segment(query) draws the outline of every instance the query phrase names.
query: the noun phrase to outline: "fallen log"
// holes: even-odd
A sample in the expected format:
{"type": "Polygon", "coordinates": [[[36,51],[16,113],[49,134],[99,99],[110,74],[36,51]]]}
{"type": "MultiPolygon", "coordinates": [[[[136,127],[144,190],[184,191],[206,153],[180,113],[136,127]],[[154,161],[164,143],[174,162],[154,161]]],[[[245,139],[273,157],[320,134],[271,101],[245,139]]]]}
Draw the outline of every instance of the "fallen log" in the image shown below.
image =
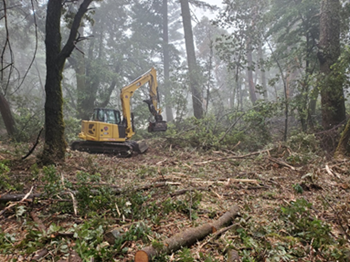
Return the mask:
{"type": "MultiPolygon", "coordinates": [[[[5,195],[0,195],[0,203],[4,203],[12,201],[13,202],[19,201],[23,199],[26,195],[27,194],[9,194],[5,195]]],[[[41,196],[41,194],[35,194],[31,193],[27,198],[27,199],[31,199],[35,197],[36,198],[41,196]]]]}
{"type": "Polygon", "coordinates": [[[205,224],[201,226],[195,228],[191,228],[184,231],[176,234],[172,237],[165,240],[156,247],[152,246],[148,246],[136,252],[134,262],[146,262],[151,261],[152,258],[162,253],[169,254],[183,247],[187,247],[192,245],[198,241],[202,240],[208,235],[215,232],[219,229],[223,227],[227,226],[232,223],[233,219],[238,215],[238,206],[234,206],[217,220],[212,223],[205,224]]]}
{"type": "Polygon", "coordinates": [[[178,196],[184,194],[188,193],[187,192],[192,190],[193,191],[208,191],[211,189],[208,187],[198,187],[198,188],[182,189],[169,194],[171,197],[178,196]]]}

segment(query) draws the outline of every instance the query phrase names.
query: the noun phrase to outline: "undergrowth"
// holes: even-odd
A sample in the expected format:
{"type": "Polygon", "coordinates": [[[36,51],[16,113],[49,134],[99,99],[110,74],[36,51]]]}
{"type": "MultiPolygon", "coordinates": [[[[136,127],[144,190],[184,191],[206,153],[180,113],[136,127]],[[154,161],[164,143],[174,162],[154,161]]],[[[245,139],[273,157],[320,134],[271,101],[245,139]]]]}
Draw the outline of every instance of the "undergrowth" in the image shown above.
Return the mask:
{"type": "MultiPolygon", "coordinates": [[[[9,225],[18,225],[18,231],[12,231],[5,228],[0,228],[0,254],[16,254],[12,262],[20,256],[29,257],[38,250],[46,249],[50,252],[45,259],[52,261],[68,258],[73,249],[83,260],[108,261],[130,259],[131,253],[147,245],[160,245],[164,239],[179,231],[218,219],[229,205],[238,204],[242,207],[239,217],[232,228],[218,240],[204,239],[209,242],[203,249],[196,249],[201,243],[190,248],[182,248],[173,255],[160,254],[153,261],[221,261],[227,256],[225,252],[229,249],[237,250],[242,261],[308,261],[316,258],[320,261],[348,261],[347,240],[345,235],[335,235],[333,230],[335,226],[348,220],[348,205],[346,201],[334,209],[341,213],[337,222],[321,217],[314,204],[320,200],[324,202],[323,209],[330,213],[329,201],[334,200],[330,194],[324,200],[315,196],[315,203],[311,202],[311,188],[321,184],[320,169],[313,165],[303,166],[315,159],[318,152],[317,141],[312,135],[296,134],[286,143],[274,145],[274,149],[269,151],[269,157],[282,157],[285,162],[299,167],[295,170],[269,162],[269,158],[262,155],[255,155],[250,159],[222,159],[222,152],[213,152],[204,156],[189,150],[162,152],[160,156],[147,155],[128,160],[106,159],[110,166],[107,168],[100,163],[98,157],[82,154],[80,160],[84,167],[74,170],[75,162],[69,167],[49,166],[40,169],[36,164],[26,167],[28,177],[24,180],[35,184],[36,193],[40,192],[41,196],[33,200],[20,202],[6,210],[3,221],[10,221],[9,225]],[[169,185],[162,187],[152,187],[144,190],[139,186],[144,182],[148,184],[170,180],[179,181],[180,189],[192,189],[174,197],[171,193],[178,189],[169,185]],[[44,231],[38,227],[31,216],[32,210],[47,227],[44,231]],[[107,242],[105,235],[114,227],[115,239],[107,242]],[[288,201],[282,198],[283,193],[292,200],[288,201]],[[262,206],[268,202],[267,213],[262,206]],[[289,180],[280,182],[282,175],[289,180]],[[196,191],[196,186],[203,189],[196,191]]],[[[22,170],[14,176],[13,171],[16,167],[4,161],[0,166],[0,192],[9,192],[18,188],[13,186],[14,177],[23,177],[22,170]]],[[[202,137],[198,134],[196,142],[202,145],[214,145],[222,136],[209,133],[202,137]]],[[[205,127],[198,128],[193,121],[193,133],[182,134],[188,139],[195,134],[196,130],[206,133],[205,127]]],[[[339,187],[346,193],[348,189],[346,182],[332,181],[334,187],[339,187]]],[[[219,132],[220,126],[211,126],[214,122],[208,120],[204,123],[219,132]]],[[[170,129],[166,136],[180,137],[181,133],[175,133],[170,129]]],[[[230,148],[221,141],[216,144],[218,148],[230,148]]],[[[222,141],[230,137],[232,133],[226,135],[222,141]]]]}

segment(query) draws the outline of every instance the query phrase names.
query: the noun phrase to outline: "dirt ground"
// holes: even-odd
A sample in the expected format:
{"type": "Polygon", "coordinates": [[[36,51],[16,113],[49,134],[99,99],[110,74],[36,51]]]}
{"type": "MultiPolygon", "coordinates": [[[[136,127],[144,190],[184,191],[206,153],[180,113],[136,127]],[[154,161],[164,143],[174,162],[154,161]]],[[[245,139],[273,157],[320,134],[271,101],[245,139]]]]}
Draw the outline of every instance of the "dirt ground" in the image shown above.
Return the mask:
{"type": "Polygon", "coordinates": [[[328,161],[312,153],[298,153],[287,147],[278,144],[257,152],[244,153],[228,151],[202,151],[191,148],[176,148],[158,140],[148,141],[150,149],[145,154],[122,158],[68,151],[65,163],[52,168],[52,173],[37,166],[35,155],[22,161],[9,149],[0,151],[0,159],[11,169],[2,173],[6,175],[0,188],[0,261],[72,261],[133,261],[136,252],[146,246],[161,242],[177,233],[215,221],[236,204],[240,212],[232,221],[233,225],[217,236],[210,235],[187,248],[183,247],[167,255],[159,255],[154,261],[229,261],[227,254],[232,251],[236,251],[241,261],[350,261],[350,198],[350,160],[346,159],[328,161]],[[116,245],[107,241],[106,233],[113,228],[123,237],[116,237],[116,245]],[[16,201],[7,202],[1,201],[5,196],[21,194],[16,201]],[[14,188],[3,185],[7,180],[14,188]],[[38,256],[38,252],[43,252],[42,257],[38,256]],[[77,260],[72,259],[74,253],[77,260]]]}

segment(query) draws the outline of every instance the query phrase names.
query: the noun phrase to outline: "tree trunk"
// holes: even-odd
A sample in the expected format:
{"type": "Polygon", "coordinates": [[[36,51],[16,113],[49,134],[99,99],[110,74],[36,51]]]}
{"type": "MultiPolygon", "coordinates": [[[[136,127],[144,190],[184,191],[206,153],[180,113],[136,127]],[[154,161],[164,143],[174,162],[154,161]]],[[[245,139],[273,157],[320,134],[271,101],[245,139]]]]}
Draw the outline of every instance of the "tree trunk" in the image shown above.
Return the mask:
{"type": "Polygon", "coordinates": [[[171,101],[170,88],[170,83],[169,79],[170,79],[169,69],[170,65],[168,39],[168,0],[163,0],[163,46],[164,68],[164,88],[166,105],[165,107],[166,111],[166,118],[168,122],[173,121],[173,115],[171,103],[168,103],[171,101]]]}
{"type": "Polygon", "coordinates": [[[86,94],[86,88],[85,86],[86,82],[85,61],[84,55],[80,53],[77,52],[68,58],[69,62],[72,66],[75,72],[76,81],[77,99],[76,98],[77,104],[77,108],[76,106],[77,114],[77,118],[83,120],[88,120],[87,116],[83,107],[83,103],[84,99],[88,94],[86,94]]]}
{"type": "Polygon", "coordinates": [[[316,113],[316,105],[319,94],[319,89],[316,87],[315,86],[311,92],[309,104],[308,109],[308,116],[307,120],[309,125],[312,130],[314,130],[315,117],[316,113]]]}
{"type": "Polygon", "coordinates": [[[188,0],[180,0],[181,4],[182,17],[185,36],[186,49],[187,55],[187,59],[189,71],[190,84],[192,96],[194,115],[198,119],[203,117],[202,98],[202,94],[200,86],[200,76],[199,78],[200,71],[196,61],[195,51],[194,44],[192,29],[190,12],[188,0]]]}
{"type": "Polygon", "coordinates": [[[47,68],[45,88],[46,95],[45,108],[45,143],[41,159],[44,165],[53,164],[57,162],[64,161],[67,144],[64,137],[64,129],[65,129],[63,117],[63,100],[61,83],[64,64],[66,60],[74,49],[79,26],[83,16],[86,12],[88,7],[92,0],[86,0],[81,4],[72,24],[69,36],[65,46],[61,50],[61,42],[60,23],[62,7],[62,1],[54,0],[49,0],[47,6],[46,31],[45,45],[46,47],[46,64],[47,68]]]}
{"type": "Polygon", "coordinates": [[[348,144],[350,137],[350,119],[349,119],[345,128],[343,132],[342,133],[340,140],[334,154],[335,159],[336,158],[344,158],[347,152],[348,144]]]}
{"type": "Polygon", "coordinates": [[[260,61],[260,66],[261,82],[263,94],[264,100],[266,101],[268,100],[267,87],[266,75],[263,60],[264,59],[263,52],[262,43],[259,43],[258,50],[258,54],[260,61]]]}
{"type": "Polygon", "coordinates": [[[255,103],[257,99],[253,77],[253,69],[252,52],[252,48],[250,42],[249,35],[247,38],[247,80],[249,88],[250,99],[253,104],[255,103]]]}
{"type": "Polygon", "coordinates": [[[340,55],[340,15],[341,5],[339,0],[323,0],[321,5],[320,28],[320,36],[318,57],[320,64],[320,72],[324,75],[324,79],[320,80],[321,92],[322,122],[324,129],[329,129],[345,120],[346,117],[345,112],[345,104],[342,83],[343,85],[343,79],[332,67],[337,61],[340,55]]]}
{"type": "Polygon", "coordinates": [[[11,137],[13,137],[15,135],[16,131],[15,125],[15,121],[12,114],[10,107],[5,97],[1,92],[0,95],[0,112],[4,122],[7,132],[7,134],[11,137]]]}

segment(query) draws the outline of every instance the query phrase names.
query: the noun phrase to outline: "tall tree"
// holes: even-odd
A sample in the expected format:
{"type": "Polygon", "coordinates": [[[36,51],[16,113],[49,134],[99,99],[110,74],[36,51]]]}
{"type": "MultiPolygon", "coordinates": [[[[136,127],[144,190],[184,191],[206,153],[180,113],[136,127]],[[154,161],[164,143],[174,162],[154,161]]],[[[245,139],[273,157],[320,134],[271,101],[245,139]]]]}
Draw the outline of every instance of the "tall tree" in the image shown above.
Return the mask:
{"type": "Polygon", "coordinates": [[[2,26],[4,29],[3,35],[5,36],[1,41],[2,47],[0,61],[0,82],[1,86],[0,93],[0,113],[6,128],[7,133],[10,137],[14,136],[16,131],[15,122],[10,106],[5,95],[9,89],[11,76],[14,70],[14,58],[12,46],[11,41],[10,43],[9,24],[10,24],[8,10],[6,1],[3,1],[1,11],[1,16],[0,20],[3,20],[3,24],[2,26]]]}
{"type": "MultiPolygon", "coordinates": [[[[168,0],[163,0],[163,13],[162,11],[163,17],[163,52],[164,74],[164,84],[165,98],[166,100],[170,100],[170,75],[169,71],[170,67],[169,46],[168,27],[168,0]]],[[[166,118],[168,122],[173,121],[173,117],[172,108],[170,103],[166,103],[166,118]]]]}
{"type": "Polygon", "coordinates": [[[320,26],[320,36],[318,57],[320,64],[320,70],[324,77],[320,82],[321,90],[322,124],[325,129],[329,129],[345,120],[346,117],[345,112],[345,102],[343,88],[343,79],[341,75],[332,68],[337,61],[340,55],[340,17],[341,5],[339,0],[323,0],[321,5],[320,26]]]}
{"type": "Polygon", "coordinates": [[[87,11],[89,6],[93,0],[84,0],[80,6],[74,18],[67,41],[63,48],[61,48],[61,39],[60,24],[62,12],[62,6],[65,1],[61,0],[49,0],[47,7],[46,26],[45,30],[46,34],[45,40],[46,52],[46,77],[45,90],[46,94],[45,109],[45,143],[41,159],[44,164],[51,164],[65,160],[65,153],[67,145],[64,136],[65,127],[63,117],[63,102],[61,82],[62,78],[62,74],[65,62],[75,47],[75,43],[81,40],[78,36],[78,30],[83,17],[87,11]]]}
{"type": "Polygon", "coordinates": [[[187,57],[189,72],[190,85],[191,89],[193,106],[194,116],[197,118],[203,118],[202,95],[200,84],[200,76],[199,78],[200,71],[196,61],[196,58],[194,44],[192,29],[190,9],[188,0],[180,0],[181,4],[182,17],[185,36],[185,40],[187,57]]]}

